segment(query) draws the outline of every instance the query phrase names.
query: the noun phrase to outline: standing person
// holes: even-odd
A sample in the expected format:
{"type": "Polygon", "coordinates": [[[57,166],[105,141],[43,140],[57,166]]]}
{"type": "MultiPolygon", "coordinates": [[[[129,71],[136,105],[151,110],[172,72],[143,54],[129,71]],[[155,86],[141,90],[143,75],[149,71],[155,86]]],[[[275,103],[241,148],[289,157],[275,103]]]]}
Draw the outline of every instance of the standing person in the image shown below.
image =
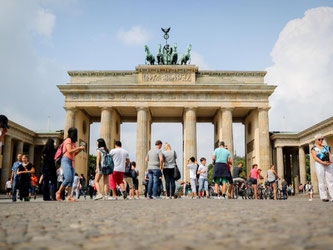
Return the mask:
{"type": "Polygon", "coordinates": [[[8,131],[9,128],[8,123],[8,118],[6,116],[2,115],[0,115],[0,147],[2,146],[2,142],[5,135],[8,131]]]}
{"type": "Polygon", "coordinates": [[[212,158],[215,163],[213,174],[213,176],[215,184],[215,191],[219,199],[219,184],[222,184],[222,198],[225,199],[225,195],[227,190],[227,186],[228,180],[230,177],[227,164],[228,162],[231,166],[232,165],[232,161],[230,156],[230,152],[225,148],[225,144],[222,140],[219,144],[219,147],[215,149],[214,154],[212,158]]]}
{"type": "Polygon", "coordinates": [[[94,191],[94,178],[92,174],[91,174],[89,178],[88,185],[88,190],[90,198],[91,199],[93,199],[94,191]]]}
{"type": "MultiPolygon", "coordinates": [[[[64,178],[63,171],[61,167],[59,167],[56,172],[57,176],[57,189],[59,189],[64,180],[64,178]]],[[[65,200],[65,190],[63,190],[60,195],[61,199],[61,200],[65,200]]],[[[41,179],[43,176],[42,174],[41,179]]]]}
{"type": "Polygon", "coordinates": [[[199,167],[198,172],[199,175],[200,173],[199,180],[199,194],[202,198],[204,195],[204,190],[206,194],[207,199],[208,197],[209,199],[208,184],[208,166],[206,166],[206,158],[202,157],[200,160],[201,164],[199,167]]]}
{"type": "Polygon", "coordinates": [[[162,175],[163,164],[164,162],[163,155],[161,149],[162,145],[162,141],[158,140],[155,143],[155,147],[150,150],[147,155],[145,160],[148,164],[148,175],[149,179],[148,186],[148,193],[149,199],[161,199],[161,198],[158,194],[159,183],[159,179],[162,175]]]}
{"type": "Polygon", "coordinates": [[[176,186],[174,176],[174,169],[176,165],[177,153],[173,150],[172,150],[171,146],[168,142],[164,144],[163,153],[164,165],[163,169],[163,173],[165,180],[166,191],[167,195],[167,199],[174,198],[176,186]]]}
{"type": "Polygon", "coordinates": [[[139,189],[138,191],[139,185],[139,181],[138,179],[139,175],[139,171],[136,167],[136,162],[133,161],[131,164],[132,168],[132,173],[133,183],[135,191],[136,199],[139,199],[139,189]]]}
{"type": "Polygon", "coordinates": [[[144,194],[145,198],[148,198],[148,185],[149,179],[148,174],[148,170],[145,171],[145,176],[143,182],[143,186],[145,187],[144,194]]]}
{"type": "Polygon", "coordinates": [[[8,179],[5,185],[5,187],[6,193],[8,198],[11,198],[12,184],[10,179],[8,179]]]}
{"type": "Polygon", "coordinates": [[[267,172],[267,180],[272,187],[273,189],[274,196],[274,200],[277,200],[277,196],[276,181],[279,177],[276,172],[275,170],[275,166],[273,165],[272,164],[270,168],[267,172]]]}
{"type": "Polygon", "coordinates": [[[63,190],[67,188],[68,195],[67,201],[73,201],[75,202],[76,200],[72,198],[71,194],[75,171],[75,156],[85,149],[85,147],[83,146],[76,147],[75,144],[77,141],[77,129],[75,128],[70,128],[68,131],[68,136],[62,145],[62,149],[63,155],[61,161],[61,166],[63,170],[64,176],[64,180],[56,194],[56,199],[61,202],[61,194],[63,190]]]}
{"type": "Polygon", "coordinates": [[[43,185],[42,189],[43,191],[43,200],[46,201],[51,200],[50,195],[50,190],[49,185],[51,181],[51,196],[53,200],[56,200],[56,194],[55,196],[57,185],[57,172],[54,159],[56,151],[55,147],[54,146],[54,140],[52,139],[48,139],[46,143],[42,152],[43,163],[42,167],[43,185]]]}
{"type": "Polygon", "coordinates": [[[309,182],[308,185],[308,189],[309,201],[312,201],[313,197],[313,188],[311,182],[309,182]]]}
{"type": "Polygon", "coordinates": [[[15,162],[14,163],[12,167],[11,179],[12,185],[12,201],[15,202],[16,202],[17,198],[16,198],[19,182],[19,176],[17,175],[17,171],[18,167],[22,164],[22,154],[18,154],[17,157],[17,161],[15,162]]]}
{"type": "Polygon", "coordinates": [[[288,187],[288,184],[286,180],[284,179],[283,179],[281,184],[282,188],[282,191],[284,199],[288,198],[288,191],[287,193],[288,189],[287,191],[288,187]]]}
{"type": "Polygon", "coordinates": [[[76,198],[77,200],[79,197],[79,190],[80,182],[80,178],[77,173],[75,173],[73,182],[73,186],[71,196],[72,197],[73,197],[75,192],[76,198]]]}
{"type": "Polygon", "coordinates": [[[197,164],[195,158],[196,157],[191,157],[191,158],[187,160],[186,167],[190,169],[190,176],[191,194],[192,198],[196,199],[197,197],[196,189],[197,181],[197,164]]]}
{"type": "Polygon", "coordinates": [[[134,199],[134,186],[132,172],[132,164],[131,162],[126,166],[124,176],[124,180],[126,183],[129,193],[129,199],[134,199]]]}
{"type": "Polygon", "coordinates": [[[33,166],[28,160],[28,159],[27,155],[23,155],[22,158],[22,164],[18,167],[17,172],[18,177],[19,175],[19,184],[20,200],[29,201],[29,192],[31,180],[31,174],[35,174],[35,170],[33,166]]]}
{"type": "Polygon", "coordinates": [[[78,196],[78,200],[80,197],[82,193],[84,198],[86,201],[86,180],[83,174],[81,174],[79,182],[80,183],[79,187],[78,196]]]}
{"type": "Polygon", "coordinates": [[[114,195],[108,199],[111,200],[116,200],[117,198],[117,185],[119,185],[124,199],[126,199],[127,195],[123,180],[124,178],[124,174],[126,166],[128,165],[130,161],[129,158],[129,154],[126,150],[122,148],[122,144],[120,141],[116,141],[115,144],[115,148],[110,151],[110,155],[112,156],[114,163],[114,169],[113,174],[109,175],[109,178],[110,186],[112,190],[112,195],[114,195]]]}
{"type": "Polygon", "coordinates": [[[329,147],[322,144],[324,139],[322,135],[315,135],[315,146],[311,149],[311,153],[315,161],[315,169],[317,177],[320,198],[324,203],[329,201],[326,188],[327,186],[332,202],[333,200],[333,173],[332,156],[329,147]]]}
{"type": "Polygon", "coordinates": [[[36,175],[35,174],[31,174],[31,180],[29,192],[29,198],[30,200],[33,195],[34,199],[36,199],[37,192],[36,194],[37,189],[37,185],[38,179],[36,175]]]}
{"type": "Polygon", "coordinates": [[[249,175],[250,180],[249,180],[250,182],[253,186],[255,198],[256,200],[258,199],[257,195],[257,191],[258,177],[261,178],[263,178],[261,174],[261,169],[257,167],[259,166],[257,164],[253,164],[252,168],[249,175]]]}
{"type": "Polygon", "coordinates": [[[97,197],[96,195],[95,200],[103,199],[103,197],[99,183],[101,179],[103,179],[104,189],[104,195],[105,195],[104,199],[108,199],[107,198],[109,191],[109,175],[105,174],[103,174],[102,169],[103,164],[105,155],[108,154],[109,151],[103,138],[99,138],[97,141],[97,149],[96,168],[96,174],[94,184],[95,182],[97,193],[97,197]]]}

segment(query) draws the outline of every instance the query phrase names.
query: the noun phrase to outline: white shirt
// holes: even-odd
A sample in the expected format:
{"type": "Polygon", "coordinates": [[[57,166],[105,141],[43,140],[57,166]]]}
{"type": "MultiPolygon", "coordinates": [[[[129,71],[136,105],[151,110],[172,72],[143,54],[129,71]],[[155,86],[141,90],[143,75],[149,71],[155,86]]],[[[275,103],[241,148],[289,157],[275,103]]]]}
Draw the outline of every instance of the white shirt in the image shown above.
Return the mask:
{"type": "Polygon", "coordinates": [[[12,188],[12,185],[10,181],[7,181],[6,184],[6,188],[12,188]]]}
{"type": "Polygon", "coordinates": [[[207,171],[203,173],[200,173],[200,177],[198,178],[203,179],[207,179],[208,177],[208,166],[206,166],[200,165],[198,171],[207,171]]]}
{"type": "Polygon", "coordinates": [[[126,159],[129,159],[129,155],[127,151],[121,148],[115,148],[110,151],[110,155],[112,156],[114,164],[114,171],[121,172],[125,172],[126,163],[126,159]]]}
{"type": "Polygon", "coordinates": [[[197,168],[197,164],[192,163],[192,164],[187,165],[188,168],[190,168],[190,179],[196,179],[197,177],[197,172],[196,174],[197,170],[196,172],[197,168]]]}

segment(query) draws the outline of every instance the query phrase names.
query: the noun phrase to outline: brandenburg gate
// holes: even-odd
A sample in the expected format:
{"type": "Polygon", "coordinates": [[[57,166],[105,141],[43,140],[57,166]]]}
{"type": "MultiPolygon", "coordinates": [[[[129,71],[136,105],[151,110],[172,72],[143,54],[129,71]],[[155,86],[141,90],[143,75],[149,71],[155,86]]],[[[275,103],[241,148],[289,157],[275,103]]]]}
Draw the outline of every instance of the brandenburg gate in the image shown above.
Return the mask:
{"type": "MultiPolygon", "coordinates": [[[[78,131],[79,141],[89,144],[90,124],[94,122],[101,122],[100,137],[104,138],[109,148],[113,148],[115,141],[120,139],[120,123],[125,122],[137,122],[136,160],[139,170],[143,173],[146,167],[145,157],[151,146],[151,126],[153,122],[178,122],[183,124],[183,157],[184,161],[192,156],[197,157],[197,141],[196,122],[210,122],[214,124],[214,146],[217,147],[219,141],[225,141],[230,151],[233,152],[233,136],[232,123],[241,123],[245,124],[245,138],[246,160],[248,169],[254,163],[258,164],[265,174],[271,163],[272,155],[270,144],[268,120],[269,96],[273,93],[276,86],[269,85],[264,82],[265,71],[201,71],[196,65],[138,65],[135,70],[123,71],[69,71],[70,83],[57,86],[65,97],[66,120],[65,125],[65,137],[69,127],[76,127],[78,131]]],[[[88,163],[88,152],[77,155],[76,170],[81,173],[87,173],[88,163]]],[[[189,172],[183,170],[182,176],[185,180],[189,180],[189,172]]],[[[139,182],[141,185],[143,176],[141,173],[139,182]]]]}

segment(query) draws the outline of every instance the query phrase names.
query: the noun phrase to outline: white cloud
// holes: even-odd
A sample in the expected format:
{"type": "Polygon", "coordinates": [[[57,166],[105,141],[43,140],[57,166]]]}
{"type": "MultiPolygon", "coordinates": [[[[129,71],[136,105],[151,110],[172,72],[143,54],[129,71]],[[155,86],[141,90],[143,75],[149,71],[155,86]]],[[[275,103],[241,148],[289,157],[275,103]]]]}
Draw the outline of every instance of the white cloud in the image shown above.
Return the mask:
{"type": "Polygon", "coordinates": [[[198,52],[194,51],[191,51],[191,64],[196,65],[199,67],[199,70],[210,70],[210,68],[207,63],[204,59],[202,55],[201,56],[198,52]]]}
{"type": "Polygon", "coordinates": [[[127,31],[122,28],[118,31],[117,36],[118,39],[124,43],[128,45],[142,45],[147,42],[150,38],[151,36],[149,32],[142,27],[140,26],[133,26],[131,29],[127,30],[127,31]]]}
{"type": "Polygon", "coordinates": [[[284,128],[288,130],[302,130],[322,120],[332,116],[333,98],[332,99],[333,86],[333,8],[325,7],[318,8],[307,10],[302,18],[290,20],[281,32],[277,41],[271,53],[272,59],[274,64],[267,69],[266,82],[279,86],[271,98],[270,125],[270,130],[280,130],[284,128]]]}
{"type": "Polygon", "coordinates": [[[37,33],[38,34],[49,38],[51,35],[53,31],[55,24],[56,18],[54,14],[49,10],[41,8],[40,8],[36,17],[34,27],[37,33]]]}

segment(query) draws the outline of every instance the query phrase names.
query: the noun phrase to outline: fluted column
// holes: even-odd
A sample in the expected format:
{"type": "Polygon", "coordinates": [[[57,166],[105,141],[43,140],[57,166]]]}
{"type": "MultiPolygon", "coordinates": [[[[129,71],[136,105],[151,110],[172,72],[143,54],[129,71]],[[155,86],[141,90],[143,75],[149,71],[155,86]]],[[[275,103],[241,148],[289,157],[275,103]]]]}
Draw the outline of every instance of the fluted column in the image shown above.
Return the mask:
{"type": "Polygon", "coordinates": [[[184,181],[189,181],[190,178],[189,173],[189,169],[186,168],[186,163],[189,158],[193,156],[197,159],[197,150],[196,129],[196,109],[194,108],[186,108],[184,109],[183,122],[183,134],[184,144],[183,148],[184,152],[184,156],[183,175],[184,181]]]}
{"type": "Polygon", "coordinates": [[[148,133],[148,115],[149,109],[146,107],[138,107],[137,110],[137,131],[136,152],[136,161],[137,167],[139,171],[139,188],[141,192],[143,189],[142,181],[143,181],[145,175],[144,175],[146,167],[146,164],[145,159],[148,152],[148,140],[149,142],[148,133]]]}
{"type": "Polygon", "coordinates": [[[258,111],[258,118],[259,138],[259,161],[260,159],[259,165],[260,167],[263,171],[263,175],[266,176],[267,175],[267,171],[270,167],[271,161],[270,148],[269,129],[269,125],[268,114],[269,108],[259,108],[258,111]]]}
{"type": "Polygon", "coordinates": [[[12,156],[11,153],[12,143],[12,139],[10,136],[6,135],[4,140],[3,151],[3,160],[1,172],[1,189],[4,189],[5,184],[8,179],[9,177],[10,179],[11,171],[11,160],[12,156]]]}
{"type": "Polygon", "coordinates": [[[304,149],[301,145],[301,147],[299,147],[299,169],[300,179],[300,183],[304,185],[305,184],[307,180],[306,175],[306,158],[304,149]]]}
{"type": "Polygon", "coordinates": [[[281,183],[284,178],[284,174],[283,157],[283,148],[281,147],[276,147],[277,159],[277,167],[276,165],[277,169],[278,175],[281,180],[280,183],[280,187],[281,185],[281,183]]]}
{"type": "Polygon", "coordinates": [[[314,193],[318,193],[319,189],[318,191],[318,182],[315,170],[315,161],[312,155],[312,154],[311,150],[314,145],[315,144],[311,143],[309,145],[310,162],[310,167],[311,181],[313,188],[314,193]]]}
{"type": "Polygon", "coordinates": [[[29,145],[29,163],[30,161],[33,165],[34,161],[34,149],[35,149],[34,145],[30,144],[32,145],[29,145]]]}
{"type": "Polygon", "coordinates": [[[227,146],[229,151],[231,155],[231,159],[233,159],[234,155],[233,138],[233,129],[232,124],[233,120],[232,115],[232,108],[222,108],[221,111],[221,118],[222,120],[220,121],[221,125],[221,130],[220,141],[224,141],[227,146]]]}
{"type": "Polygon", "coordinates": [[[65,122],[64,133],[64,138],[66,138],[68,134],[68,129],[72,127],[75,127],[75,115],[76,111],[75,108],[65,108],[66,112],[65,122]]]}
{"type": "Polygon", "coordinates": [[[100,137],[104,139],[109,150],[110,148],[111,150],[111,121],[112,109],[110,108],[103,107],[101,111],[101,116],[100,125],[101,123],[100,132],[100,137]]]}
{"type": "MultiPolygon", "coordinates": [[[[23,141],[18,141],[16,148],[16,155],[21,154],[23,154],[23,149],[24,145],[23,141]]],[[[15,158],[16,160],[16,157],[15,158]]]]}

